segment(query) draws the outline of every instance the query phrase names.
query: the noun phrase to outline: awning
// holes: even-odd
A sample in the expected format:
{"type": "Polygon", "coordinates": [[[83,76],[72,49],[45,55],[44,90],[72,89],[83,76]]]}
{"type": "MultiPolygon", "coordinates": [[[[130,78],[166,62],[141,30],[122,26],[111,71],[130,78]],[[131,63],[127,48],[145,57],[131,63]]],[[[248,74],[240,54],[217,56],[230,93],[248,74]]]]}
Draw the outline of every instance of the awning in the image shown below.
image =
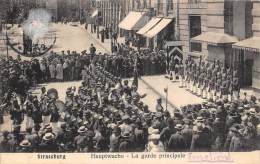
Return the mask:
{"type": "Polygon", "coordinates": [[[221,44],[234,43],[238,42],[238,39],[234,36],[229,35],[224,33],[206,32],[207,33],[204,33],[195,37],[191,38],[191,41],[194,42],[206,42],[210,44],[221,44]]]}
{"type": "Polygon", "coordinates": [[[251,51],[260,52],[260,37],[253,37],[246,39],[236,43],[232,45],[232,47],[238,49],[247,50],[251,51]]]}
{"type": "Polygon", "coordinates": [[[163,18],[161,21],[150,30],[143,35],[147,37],[149,38],[152,38],[165,28],[172,20],[172,19],[163,18]]]}
{"type": "Polygon", "coordinates": [[[138,34],[143,35],[144,34],[151,29],[160,21],[161,21],[162,18],[157,18],[155,17],[153,18],[143,27],[137,32],[138,34]]]}
{"type": "Polygon", "coordinates": [[[92,13],[91,17],[94,17],[98,15],[98,10],[96,10],[92,13]]]}
{"type": "Polygon", "coordinates": [[[149,17],[145,18],[145,12],[132,12],[134,11],[131,12],[120,22],[118,26],[119,26],[119,28],[127,30],[140,30],[138,29],[142,28],[146,21],[143,19],[147,19],[149,17]]]}

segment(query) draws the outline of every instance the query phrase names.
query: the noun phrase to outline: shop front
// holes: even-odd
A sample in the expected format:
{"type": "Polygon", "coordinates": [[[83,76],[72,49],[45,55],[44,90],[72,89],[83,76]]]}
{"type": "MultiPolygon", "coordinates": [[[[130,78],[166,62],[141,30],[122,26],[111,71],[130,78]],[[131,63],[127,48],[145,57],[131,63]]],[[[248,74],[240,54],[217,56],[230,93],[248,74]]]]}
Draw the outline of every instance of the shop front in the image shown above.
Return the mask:
{"type": "Polygon", "coordinates": [[[136,32],[139,30],[148,22],[149,18],[148,13],[146,12],[140,12],[132,11],[119,23],[118,27],[121,29],[125,30],[125,35],[126,42],[131,42],[132,44],[136,42],[136,39],[138,39],[138,35],[137,37],[136,32]]]}

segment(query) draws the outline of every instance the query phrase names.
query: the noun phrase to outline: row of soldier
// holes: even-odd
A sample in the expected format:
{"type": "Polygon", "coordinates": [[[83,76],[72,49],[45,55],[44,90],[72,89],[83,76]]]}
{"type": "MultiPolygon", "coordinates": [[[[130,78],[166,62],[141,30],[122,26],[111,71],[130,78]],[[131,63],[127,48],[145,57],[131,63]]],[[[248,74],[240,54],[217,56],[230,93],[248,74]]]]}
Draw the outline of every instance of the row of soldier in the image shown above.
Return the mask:
{"type": "Polygon", "coordinates": [[[231,68],[227,68],[222,64],[218,60],[213,62],[209,62],[200,60],[195,60],[190,57],[184,63],[180,62],[174,62],[173,58],[170,63],[170,68],[172,72],[172,75],[178,76],[180,80],[180,87],[186,87],[190,92],[210,101],[215,101],[222,98],[230,101],[233,100],[237,100],[239,97],[240,88],[239,81],[238,73],[236,69],[231,68]]]}

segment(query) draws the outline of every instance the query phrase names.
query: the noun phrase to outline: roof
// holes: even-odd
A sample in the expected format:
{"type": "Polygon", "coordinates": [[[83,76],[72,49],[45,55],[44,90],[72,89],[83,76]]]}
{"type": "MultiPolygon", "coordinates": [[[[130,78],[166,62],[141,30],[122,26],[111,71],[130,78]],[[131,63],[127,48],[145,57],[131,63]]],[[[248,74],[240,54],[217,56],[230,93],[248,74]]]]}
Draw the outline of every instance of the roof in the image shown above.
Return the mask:
{"type": "Polygon", "coordinates": [[[195,37],[191,38],[191,41],[194,42],[206,42],[210,44],[210,43],[217,44],[221,44],[234,43],[238,42],[238,39],[234,36],[229,35],[224,33],[206,32],[204,33],[203,33],[195,37]]]}
{"type": "Polygon", "coordinates": [[[232,45],[233,48],[247,50],[255,51],[260,52],[260,37],[252,37],[247,39],[246,39],[236,43],[232,45]]]}

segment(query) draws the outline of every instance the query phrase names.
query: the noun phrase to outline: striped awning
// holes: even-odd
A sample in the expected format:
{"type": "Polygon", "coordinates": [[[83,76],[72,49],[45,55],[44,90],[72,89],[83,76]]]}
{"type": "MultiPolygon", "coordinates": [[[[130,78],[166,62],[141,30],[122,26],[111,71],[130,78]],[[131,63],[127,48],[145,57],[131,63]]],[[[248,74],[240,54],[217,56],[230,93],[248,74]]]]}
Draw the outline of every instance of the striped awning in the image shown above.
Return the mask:
{"type": "Polygon", "coordinates": [[[238,42],[238,39],[234,36],[229,35],[224,33],[206,32],[204,33],[203,33],[195,37],[191,38],[191,42],[207,42],[209,44],[225,44],[234,43],[238,42]]]}
{"type": "Polygon", "coordinates": [[[146,12],[138,12],[132,11],[119,23],[118,27],[125,30],[137,30],[141,29],[145,24],[147,18],[148,20],[148,18],[149,17],[145,16],[146,12]]]}
{"type": "Polygon", "coordinates": [[[138,34],[143,35],[144,34],[151,29],[159,22],[163,19],[161,18],[159,18],[153,17],[148,23],[137,32],[138,34]]]}
{"type": "Polygon", "coordinates": [[[246,39],[236,43],[232,45],[233,48],[245,50],[257,52],[260,52],[260,37],[252,37],[247,39],[246,39]]]}
{"type": "Polygon", "coordinates": [[[163,18],[161,21],[150,30],[143,35],[149,38],[153,38],[155,36],[165,28],[168,24],[172,22],[173,19],[163,18]]]}

